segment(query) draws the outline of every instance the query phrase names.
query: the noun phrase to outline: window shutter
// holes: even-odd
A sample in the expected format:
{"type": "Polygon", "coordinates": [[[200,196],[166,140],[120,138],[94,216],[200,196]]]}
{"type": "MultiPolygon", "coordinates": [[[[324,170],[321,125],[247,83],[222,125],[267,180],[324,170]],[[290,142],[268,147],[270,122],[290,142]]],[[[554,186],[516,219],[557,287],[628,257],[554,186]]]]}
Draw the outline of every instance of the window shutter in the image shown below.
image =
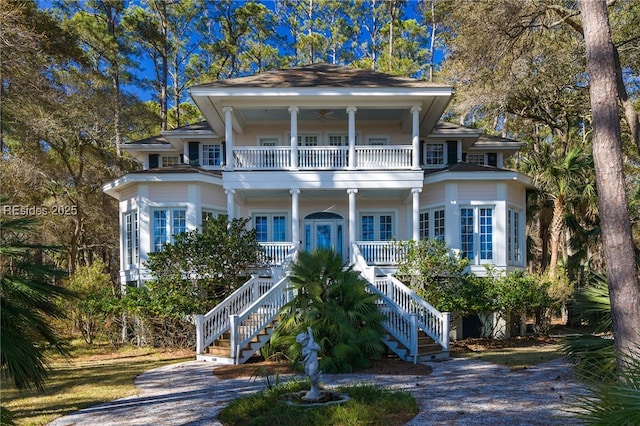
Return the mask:
{"type": "Polygon", "coordinates": [[[419,162],[420,166],[423,166],[424,164],[425,141],[424,140],[420,140],[419,151],[419,162]]]}
{"type": "Polygon", "coordinates": [[[226,166],[226,141],[223,141],[221,144],[221,158],[220,162],[222,166],[226,166]]]}
{"type": "Polygon", "coordinates": [[[198,166],[200,165],[199,156],[199,142],[189,142],[189,164],[193,166],[198,166]]]}
{"type": "Polygon", "coordinates": [[[452,165],[457,163],[457,141],[447,141],[447,163],[448,165],[452,165]]]}
{"type": "Polygon", "coordinates": [[[487,153],[487,161],[489,166],[492,166],[497,167],[497,153],[487,153]]]}
{"type": "Polygon", "coordinates": [[[159,154],[149,154],[149,169],[158,168],[159,166],[159,154]]]}

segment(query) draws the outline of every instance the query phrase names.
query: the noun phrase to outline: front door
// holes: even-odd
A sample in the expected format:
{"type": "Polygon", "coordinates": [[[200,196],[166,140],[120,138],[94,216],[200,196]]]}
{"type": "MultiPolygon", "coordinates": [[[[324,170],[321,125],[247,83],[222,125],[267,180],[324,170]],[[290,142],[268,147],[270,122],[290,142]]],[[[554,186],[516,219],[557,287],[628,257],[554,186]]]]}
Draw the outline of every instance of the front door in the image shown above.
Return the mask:
{"type": "Polygon", "coordinates": [[[344,258],[344,221],[341,216],[334,213],[321,212],[308,215],[305,219],[305,240],[304,245],[306,251],[312,251],[319,248],[330,249],[337,252],[344,258]]]}

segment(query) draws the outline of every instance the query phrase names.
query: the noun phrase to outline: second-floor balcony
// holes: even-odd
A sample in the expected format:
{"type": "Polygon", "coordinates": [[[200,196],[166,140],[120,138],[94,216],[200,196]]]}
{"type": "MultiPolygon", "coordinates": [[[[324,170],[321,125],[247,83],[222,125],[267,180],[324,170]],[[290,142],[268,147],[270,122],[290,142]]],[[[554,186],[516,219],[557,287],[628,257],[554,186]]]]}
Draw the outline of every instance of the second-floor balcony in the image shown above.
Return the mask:
{"type": "Polygon", "coordinates": [[[350,151],[348,146],[297,146],[297,154],[292,155],[292,148],[283,146],[271,147],[233,147],[233,168],[239,170],[283,170],[295,168],[292,160],[297,159],[297,170],[332,170],[341,169],[346,170],[351,168],[364,170],[391,169],[408,170],[412,168],[413,154],[413,149],[411,145],[388,145],[384,146],[355,146],[353,152],[354,158],[350,164],[350,151]]]}

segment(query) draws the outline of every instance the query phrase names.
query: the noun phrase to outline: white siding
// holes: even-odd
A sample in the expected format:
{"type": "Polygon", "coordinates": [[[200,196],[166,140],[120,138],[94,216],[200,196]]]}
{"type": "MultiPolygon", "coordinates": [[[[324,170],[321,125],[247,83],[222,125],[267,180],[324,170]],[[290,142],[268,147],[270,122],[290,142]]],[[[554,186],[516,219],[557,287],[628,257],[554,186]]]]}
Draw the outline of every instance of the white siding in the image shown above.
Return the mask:
{"type": "Polygon", "coordinates": [[[421,194],[420,201],[421,206],[429,207],[444,204],[445,200],[445,184],[443,183],[436,184],[425,186],[421,194]]]}
{"type": "Polygon", "coordinates": [[[221,186],[213,185],[207,185],[203,184],[201,187],[201,199],[203,204],[219,206],[226,206],[227,200],[224,190],[221,186]]]}
{"type": "Polygon", "coordinates": [[[173,202],[186,202],[188,198],[187,188],[187,184],[161,183],[163,184],[149,184],[149,200],[154,203],[173,202]]]}
{"type": "Polygon", "coordinates": [[[458,199],[460,202],[475,201],[493,201],[497,199],[496,183],[460,183],[458,186],[458,199]]]}
{"type": "Polygon", "coordinates": [[[526,194],[525,189],[520,186],[513,184],[508,185],[507,196],[509,204],[521,208],[525,208],[526,198],[526,194]]]}

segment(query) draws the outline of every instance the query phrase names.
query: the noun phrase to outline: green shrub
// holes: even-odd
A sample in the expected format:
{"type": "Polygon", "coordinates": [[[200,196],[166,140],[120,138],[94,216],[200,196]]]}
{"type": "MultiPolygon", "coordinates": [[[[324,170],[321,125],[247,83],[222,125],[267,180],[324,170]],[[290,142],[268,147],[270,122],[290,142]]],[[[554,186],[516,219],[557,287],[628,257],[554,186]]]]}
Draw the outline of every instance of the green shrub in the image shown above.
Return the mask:
{"type": "Polygon", "coordinates": [[[307,326],[312,328],[315,340],[320,346],[320,369],[326,373],[333,372],[348,372],[369,365],[369,358],[378,358],[384,349],[381,340],[384,334],[382,322],[386,318],[379,311],[375,302],[378,297],[366,292],[366,282],[352,268],[345,268],[340,255],[332,251],[319,249],[313,252],[301,252],[297,261],[292,267],[291,279],[292,289],[296,291],[296,297],[282,310],[280,320],[272,340],[273,344],[284,349],[290,359],[296,360],[300,359],[300,347],[295,341],[296,334],[307,331],[307,326]]]}

